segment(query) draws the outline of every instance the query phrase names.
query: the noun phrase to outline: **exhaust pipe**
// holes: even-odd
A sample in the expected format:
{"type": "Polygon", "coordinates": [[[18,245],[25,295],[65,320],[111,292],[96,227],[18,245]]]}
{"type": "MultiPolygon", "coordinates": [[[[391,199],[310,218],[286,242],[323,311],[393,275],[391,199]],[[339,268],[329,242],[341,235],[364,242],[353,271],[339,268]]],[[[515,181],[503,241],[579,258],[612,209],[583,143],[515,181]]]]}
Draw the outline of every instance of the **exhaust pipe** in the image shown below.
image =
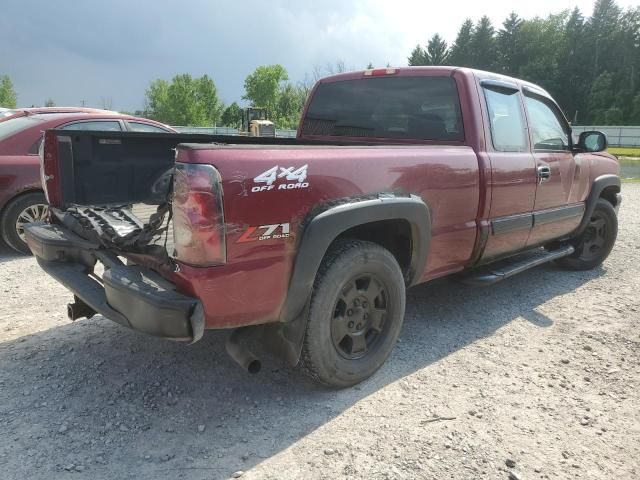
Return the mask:
{"type": "Polygon", "coordinates": [[[74,296],[74,303],[67,304],[67,312],[68,318],[72,321],[83,317],[90,318],[94,316],[97,312],[84,302],[76,296],[74,296]]]}
{"type": "Polygon", "coordinates": [[[255,374],[259,372],[261,368],[261,362],[248,348],[246,344],[246,335],[250,332],[250,327],[242,327],[233,330],[226,341],[225,348],[230,357],[246,371],[251,374],[255,374]]]}

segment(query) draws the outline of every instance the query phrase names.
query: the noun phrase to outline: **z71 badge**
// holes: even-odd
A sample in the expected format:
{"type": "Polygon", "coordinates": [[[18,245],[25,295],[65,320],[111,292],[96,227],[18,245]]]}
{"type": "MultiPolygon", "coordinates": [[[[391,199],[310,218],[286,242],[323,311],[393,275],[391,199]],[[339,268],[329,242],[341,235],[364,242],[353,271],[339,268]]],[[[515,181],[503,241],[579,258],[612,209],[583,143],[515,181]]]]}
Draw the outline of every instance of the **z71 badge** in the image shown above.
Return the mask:
{"type": "Polygon", "coordinates": [[[282,224],[277,224],[257,226],[250,226],[241,236],[236,243],[243,243],[257,241],[276,239],[282,239],[290,237],[290,223],[284,223],[282,224]]]}
{"type": "Polygon", "coordinates": [[[261,173],[252,180],[257,184],[260,183],[265,184],[253,186],[251,190],[253,193],[274,190],[287,190],[308,188],[309,184],[307,181],[306,183],[308,164],[301,167],[287,167],[275,166],[261,173]]]}

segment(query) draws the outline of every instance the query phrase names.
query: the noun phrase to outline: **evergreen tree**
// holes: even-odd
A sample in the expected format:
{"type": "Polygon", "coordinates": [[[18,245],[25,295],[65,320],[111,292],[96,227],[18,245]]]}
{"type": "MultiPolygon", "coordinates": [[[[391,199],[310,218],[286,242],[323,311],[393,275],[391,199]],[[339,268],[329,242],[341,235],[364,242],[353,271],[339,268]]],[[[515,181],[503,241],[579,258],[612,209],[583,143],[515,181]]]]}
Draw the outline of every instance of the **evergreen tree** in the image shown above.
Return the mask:
{"type": "Polygon", "coordinates": [[[570,119],[581,124],[615,123],[622,124],[640,124],[640,5],[622,10],[615,0],[595,0],[592,16],[585,18],[578,8],[550,15],[544,18],[522,19],[514,12],[507,17],[497,33],[488,17],[484,16],[476,24],[469,18],[462,24],[450,49],[438,34],[432,36],[425,50],[418,45],[409,56],[410,65],[435,64],[446,64],[483,69],[507,74],[539,84],[553,95],[570,119]]]}
{"type": "Polygon", "coordinates": [[[425,54],[426,64],[435,66],[447,64],[449,57],[449,50],[447,44],[438,33],[435,33],[428,42],[425,54]]]}
{"type": "Polygon", "coordinates": [[[426,53],[420,45],[416,45],[410,56],[408,58],[408,66],[422,66],[427,65],[426,53]]]}
{"type": "Polygon", "coordinates": [[[471,61],[471,66],[481,69],[488,70],[492,70],[497,63],[496,52],[496,40],[494,35],[495,31],[490,19],[485,15],[479,21],[473,32],[470,45],[471,61]]]}
{"type": "Polygon", "coordinates": [[[517,75],[522,62],[521,53],[521,47],[520,28],[523,22],[514,11],[512,12],[503,23],[503,27],[498,33],[497,42],[497,66],[500,71],[509,75],[517,75]]]}
{"type": "Polygon", "coordinates": [[[451,64],[459,66],[464,66],[468,67],[471,66],[472,57],[471,48],[471,43],[474,27],[473,22],[468,18],[462,25],[458,33],[455,41],[451,49],[449,60],[451,64]]]}

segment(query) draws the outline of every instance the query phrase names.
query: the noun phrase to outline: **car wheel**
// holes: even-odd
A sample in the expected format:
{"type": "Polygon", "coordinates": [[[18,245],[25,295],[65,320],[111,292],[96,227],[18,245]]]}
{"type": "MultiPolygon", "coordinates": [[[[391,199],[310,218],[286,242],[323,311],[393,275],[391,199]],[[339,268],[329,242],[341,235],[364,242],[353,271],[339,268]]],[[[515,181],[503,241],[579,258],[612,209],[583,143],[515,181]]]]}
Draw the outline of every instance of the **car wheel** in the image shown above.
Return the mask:
{"type": "Polygon", "coordinates": [[[26,242],[24,228],[28,223],[46,220],[48,212],[48,206],[44,194],[39,192],[35,192],[20,196],[7,205],[0,221],[2,230],[2,235],[5,243],[20,253],[31,254],[26,242]]]}
{"type": "Polygon", "coordinates": [[[607,200],[599,199],[589,221],[588,225],[580,236],[575,242],[575,247],[576,251],[573,255],[560,259],[556,263],[561,266],[573,270],[589,270],[601,265],[611,252],[617,237],[618,227],[617,215],[613,206],[607,200]]]}
{"type": "Polygon", "coordinates": [[[402,326],[405,308],[405,286],[403,274],[395,258],[389,251],[374,243],[356,240],[344,240],[335,244],[325,256],[315,280],[308,316],[308,323],[300,363],[302,370],[315,380],[325,385],[335,387],[348,387],[363,381],[377,371],[388,357],[394,347],[402,326]]]}

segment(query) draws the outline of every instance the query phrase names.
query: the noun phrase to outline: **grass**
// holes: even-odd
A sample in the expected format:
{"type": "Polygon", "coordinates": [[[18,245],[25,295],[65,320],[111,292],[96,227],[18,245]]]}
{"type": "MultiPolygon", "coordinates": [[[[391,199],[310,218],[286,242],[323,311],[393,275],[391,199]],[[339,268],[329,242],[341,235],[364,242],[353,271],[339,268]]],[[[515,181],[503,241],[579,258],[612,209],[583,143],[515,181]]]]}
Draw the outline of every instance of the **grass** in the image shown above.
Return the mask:
{"type": "Polygon", "coordinates": [[[609,147],[608,152],[612,154],[617,156],[636,157],[640,157],[640,148],[636,147],[609,147]]]}

